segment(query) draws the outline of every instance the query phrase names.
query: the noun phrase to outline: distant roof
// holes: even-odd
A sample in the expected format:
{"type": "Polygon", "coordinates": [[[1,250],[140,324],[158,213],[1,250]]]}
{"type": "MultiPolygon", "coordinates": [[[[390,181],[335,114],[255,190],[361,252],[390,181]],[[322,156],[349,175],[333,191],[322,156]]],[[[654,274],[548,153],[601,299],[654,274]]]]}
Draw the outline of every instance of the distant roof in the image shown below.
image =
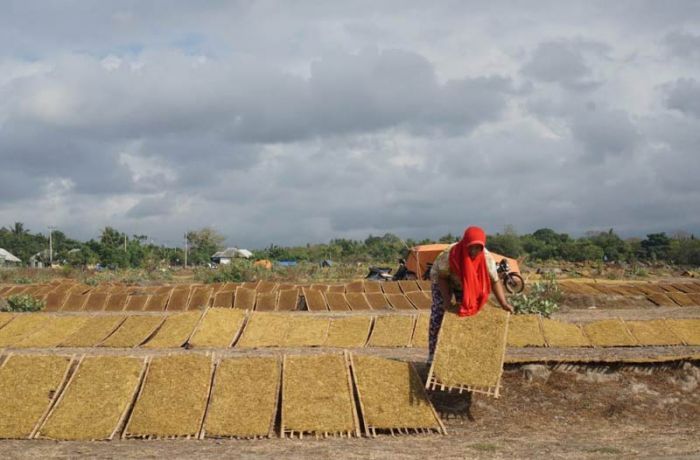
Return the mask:
{"type": "Polygon", "coordinates": [[[21,260],[6,250],[2,248],[0,248],[0,258],[5,259],[5,261],[12,262],[21,263],[21,260]]]}
{"type": "Polygon", "coordinates": [[[231,258],[240,257],[247,258],[252,257],[253,253],[245,249],[231,248],[224,249],[226,250],[216,252],[215,254],[210,257],[215,258],[231,258]]]}

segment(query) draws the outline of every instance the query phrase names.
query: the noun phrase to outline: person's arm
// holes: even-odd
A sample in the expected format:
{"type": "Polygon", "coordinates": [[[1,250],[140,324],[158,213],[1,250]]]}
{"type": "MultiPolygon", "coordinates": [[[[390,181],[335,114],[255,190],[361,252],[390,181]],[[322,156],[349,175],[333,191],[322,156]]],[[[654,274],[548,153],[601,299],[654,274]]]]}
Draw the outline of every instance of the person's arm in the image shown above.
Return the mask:
{"type": "Polygon", "coordinates": [[[442,276],[439,276],[437,282],[440,293],[443,300],[443,309],[447,310],[451,303],[452,299],[452,294],[448,279],[442,276]]]}
{"type": "Polygon", "coordinates": [[[503,285],[500,279],[492,281],[492,289],[498,302],[503,309],[511,313],[514,313],[514,308],[508,302],[505,296],[503,285]]]}

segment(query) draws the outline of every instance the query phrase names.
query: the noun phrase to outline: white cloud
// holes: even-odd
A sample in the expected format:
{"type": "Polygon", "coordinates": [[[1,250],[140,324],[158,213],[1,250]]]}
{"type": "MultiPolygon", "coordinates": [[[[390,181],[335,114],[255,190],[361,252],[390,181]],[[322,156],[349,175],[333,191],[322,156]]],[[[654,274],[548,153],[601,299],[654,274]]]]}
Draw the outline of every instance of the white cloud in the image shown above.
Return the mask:
{"type": "Polygon", "coordinates": [[[22,221],[37,231],[52,223],[78,238],[91,238],[106,224],[166,241],[177,241],[185,230],[212,224],[234,243],[246,246],[308,242],[392,231],[407,237],[434,237],[476,222],[495,232],[512,223],[522,232],[548,226],[571,232],[612,227],[636,236],[652,230],[700,230],[700,190],[695,179],[698,123],[696,37],[700,19],[697,2],[624,2],[544,3],[538,8],[506,2],[433,4],[397,1],[352,3],[264,2],[198,5],[187,2],[104,2],[99,10],[82,1],[59,7],[45,4],[41,15],[24,3],[0,16],[0,222],[22,221]],[[51,28],[35,18],[51,18],[51,28]]]}

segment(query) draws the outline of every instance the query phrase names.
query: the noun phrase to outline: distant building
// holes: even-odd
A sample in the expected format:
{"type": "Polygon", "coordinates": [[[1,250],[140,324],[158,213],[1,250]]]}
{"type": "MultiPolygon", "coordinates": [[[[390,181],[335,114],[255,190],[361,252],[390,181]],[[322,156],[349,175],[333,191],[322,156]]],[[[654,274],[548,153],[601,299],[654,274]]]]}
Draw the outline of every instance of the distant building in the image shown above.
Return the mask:
{"type": "Polygon", "coordinates": [[[233,258],[243,258],[247,259],[253,256],[252,252],[248,250],[244,249],[232,248],[228,248],[218,252],[211,256],[211,262],[218,264],[230,264],[233,258]]]}
{"type": "Polygon", "coordinates": [[[21,260],[12,254],[8,251],[0,247],[0,267],[5,266],[16,266],[21,264],[21,260]]]}

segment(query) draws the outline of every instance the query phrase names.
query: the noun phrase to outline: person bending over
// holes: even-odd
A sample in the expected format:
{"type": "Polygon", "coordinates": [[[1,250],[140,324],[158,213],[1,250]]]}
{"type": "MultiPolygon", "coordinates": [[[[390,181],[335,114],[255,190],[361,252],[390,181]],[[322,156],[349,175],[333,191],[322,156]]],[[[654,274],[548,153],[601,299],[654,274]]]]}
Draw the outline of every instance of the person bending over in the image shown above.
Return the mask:
{"type": "Polygon", "coordinates": [[[463,317],[477,314],[486,303],[492,290],[498,302],[503,309],[512,313],[513,308],[506,299],[503,286],[498,276],[496,263],[486,247],[486,234],[480,227],[470,226],[465,231],[461,240],[449,246],[436,259],[430,271],[432,301],[429,334],[429,350],[428,363],[432,362],[434,356],[439,330],[441,326],[446,307],[452,304],[453,295],[459,305],[458,316],[463,317]]]}

